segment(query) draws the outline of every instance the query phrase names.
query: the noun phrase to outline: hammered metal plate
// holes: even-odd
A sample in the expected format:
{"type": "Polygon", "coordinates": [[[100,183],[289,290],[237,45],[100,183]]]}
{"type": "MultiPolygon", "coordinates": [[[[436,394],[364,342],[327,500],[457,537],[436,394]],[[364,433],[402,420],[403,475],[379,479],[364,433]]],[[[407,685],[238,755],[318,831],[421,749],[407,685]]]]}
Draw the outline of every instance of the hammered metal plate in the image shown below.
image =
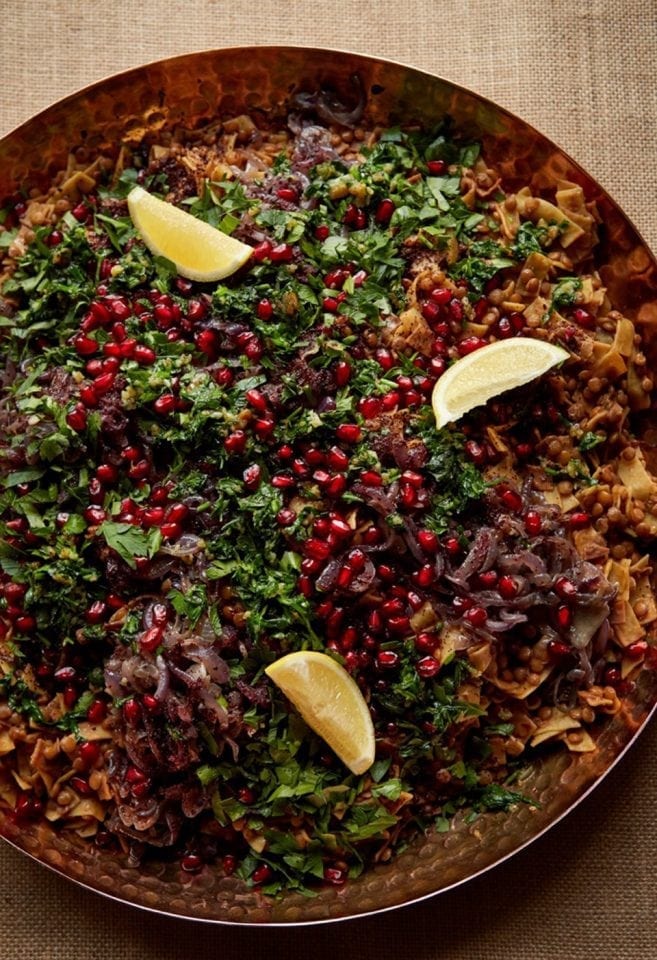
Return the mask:
{"type": "MultiPolygon", "coordinates": [[[[483,142],[487,156],[501,171],[508,188],[530,185],[532,192],[553,187],[560,178],[580,183],[588,200],[596,201],[605,228],[598,254],[603,281],[615,306],[641,326],[657,328],[657,262],[618,206],[592,178],[556,146],[524,122],[489,101],[447,81],[403,65],[344,52],[294,47],[253,47],[204,52],[154,63],[102,81],[48,108],[0,141],[0,197],[11,195],[19,186],[42,187],[65,165],[69,151],[79,148],[116,155],[122,143],[134,144],[161,129],[181,125],[187,128],[216,117],[246,113],[284,117],[292,95],[330,86],[347,104],[355,100],[353,77],[358,76],[367,94],[365,125],[435,121],[449,113],[463,132],[483,142]]],[[[521,805],[513,814],[485,814],[470,824],[459,818],[447,832],[421,838],[389,865],[377,867],[341,889],[324,889],[312,900],[295,894],[273,901],[249,890],[238,879],[207,869],[197,876],[185,875],[176,863],[149,863],[138,870],[75,837],[61,835],[45,823],[19,829],[0,813],[0,834],[14,846],[55,871],[91,889],[136,906],[186,918],[228,924],[301,924],[349,918],[401,906],[455,886],[494,866],[548,829],[595,787],[640,733],[657,704],[657,673],[645,669],[625,709],[604,728],[596,753],[571,754],[556,752],[545,757],[522,783],[522,790],[536,801],[537,807],[521,805]]]]}

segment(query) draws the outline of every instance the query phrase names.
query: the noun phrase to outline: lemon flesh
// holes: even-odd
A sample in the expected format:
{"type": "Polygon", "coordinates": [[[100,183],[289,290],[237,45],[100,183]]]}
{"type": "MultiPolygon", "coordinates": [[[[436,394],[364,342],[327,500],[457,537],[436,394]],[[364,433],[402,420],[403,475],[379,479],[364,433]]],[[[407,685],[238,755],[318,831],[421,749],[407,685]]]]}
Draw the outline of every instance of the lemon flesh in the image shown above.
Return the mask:
{"type": "Polygon", "coordinates": [[[446,370],[435,385],[432,396],[432,404],[438,429],[455,421],[474,408],[509,390],[526,384],[539,377],[553,367],[569,358],[569,353],[563,348],[541,340],[524,337],[519,337],[487,345],[458,360],[446,370]]]}
{"type": "Polygon", "coordinates": [[[164,257],[174,263],[179,275],[191,280],[206,282],[216,281],[231,275],[246,263],[252,255],[252,248],[177,207],[150,194],[138,185],[129,192],[127,199],[129,212],[135,227],[147,248],[155,255],[164,257]]]}
{"type": "Polygon", "coordinates": [[[267,667],[265,672],[288,698],[310,728],[319,735],[353,773],[359,775],[369,769],[375,759],[375,739],[373,725],[369,709],[358,686],[345,669],[328,655],[312,651],[299,651],[284,656],[267,667]]]}

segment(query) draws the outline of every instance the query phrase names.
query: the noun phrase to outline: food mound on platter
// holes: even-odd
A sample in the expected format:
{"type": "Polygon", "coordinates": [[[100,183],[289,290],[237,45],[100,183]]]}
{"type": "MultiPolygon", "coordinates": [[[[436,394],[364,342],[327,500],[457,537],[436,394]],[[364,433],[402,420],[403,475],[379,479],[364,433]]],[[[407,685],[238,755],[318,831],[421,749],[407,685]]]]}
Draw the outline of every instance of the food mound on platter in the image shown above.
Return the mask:
{"type": "Polygon", "coordinates": [[[598,214],[578,185],[564,181],[547,197],[505,188],[494,162],[444,120],[433,129],[327,126],[301,109],[279,123],[241,114],[194,130],[152,134],[137,148],[94,157],[79,149],[46,193],[13,196],[3,210],[3,326],[0,667],[0,805],[19,826],[43,818],[137,865],[151,857],[178,861],[183,872],[223,871],[268,894],[343,884],[430,830],[447,831],[453,818],[533,803],[522,787],[527,769],[549,751],[594,752],[600,732],[651,663],[656,608],[650,547],[657,529],[656,457],[642,433],[654,390],[640,329],[609,300],[597,269],[598,214]]]}

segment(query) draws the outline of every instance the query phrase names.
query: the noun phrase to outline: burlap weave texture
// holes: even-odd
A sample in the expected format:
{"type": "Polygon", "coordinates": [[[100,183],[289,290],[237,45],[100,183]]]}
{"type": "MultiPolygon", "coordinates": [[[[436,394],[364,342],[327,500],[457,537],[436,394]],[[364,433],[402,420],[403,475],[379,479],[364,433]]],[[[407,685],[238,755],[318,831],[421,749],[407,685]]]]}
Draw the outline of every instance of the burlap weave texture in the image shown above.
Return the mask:
{"type": "MultiPolygon", "coordinates": [[[[110,73],[166,56],[241,43],[293,43],[333,47],[386,56],[438,73],[474,89],[522,116],[564,147],[610,191],[657,250],[655,163],[657,159],[657,3],[653,0],[591,0],[581,3],[547,0],[541,6],[516,0],[336,0],[322,4],[308,0],[231,0],[141,0],[0,0],[5,19],[0,37],[0,135],[60,97],[110,73]]],[[[499,869],[433,901],[387,915],[320,929],[278,931],[213,929],[148,916],[94,896],[46,872],[2,844],[0,848],[0,958],[8,960],[181,960],[210,958],[343,957],[472,960],[657,960],[657,934],[653,919],[657,883],[653,864],[657,855],[657,729],[653,726],[602,786],[560,826],[499,869]]]]}

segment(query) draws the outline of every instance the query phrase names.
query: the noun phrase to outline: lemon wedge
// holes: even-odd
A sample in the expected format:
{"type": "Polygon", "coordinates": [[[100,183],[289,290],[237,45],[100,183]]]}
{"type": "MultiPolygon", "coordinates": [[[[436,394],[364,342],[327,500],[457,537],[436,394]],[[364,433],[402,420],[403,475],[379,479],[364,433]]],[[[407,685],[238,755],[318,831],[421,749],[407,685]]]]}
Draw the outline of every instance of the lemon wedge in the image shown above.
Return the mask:
{"type": "Polygon", "coordinates": [[[489,344],[461,358],[449,367],[436,383],[432,396],[432,405],[438,429],[455,421],[474,408],[509,390],[529,383],[569,357],[569,353],[563,348],[541,340],[525,337],[518,337],[489,344]]]}
{"type": "Polygon", "coordinates": [[[252,247],[231,237],[187,212],[150,194],[138,185],[129,192],[127,199],[129,212],[132,220],[145,245],[154,255],[164,257],[173,262],[179,274],[186,278],[202,282],[217,281],[234,273],[248,261],[252,254],[252,247]]]}
{"type": "Polygon", "coordinates": [[[327,654],[311,651],[299,651],[284,656],[267,667],[265,672],[288,698],[311,729],[320,736],[354,774],[361,775],[373,764],[375,756],[375,743],[374,730],[369,709],[358,686],[345,669],[327,654]]]}

